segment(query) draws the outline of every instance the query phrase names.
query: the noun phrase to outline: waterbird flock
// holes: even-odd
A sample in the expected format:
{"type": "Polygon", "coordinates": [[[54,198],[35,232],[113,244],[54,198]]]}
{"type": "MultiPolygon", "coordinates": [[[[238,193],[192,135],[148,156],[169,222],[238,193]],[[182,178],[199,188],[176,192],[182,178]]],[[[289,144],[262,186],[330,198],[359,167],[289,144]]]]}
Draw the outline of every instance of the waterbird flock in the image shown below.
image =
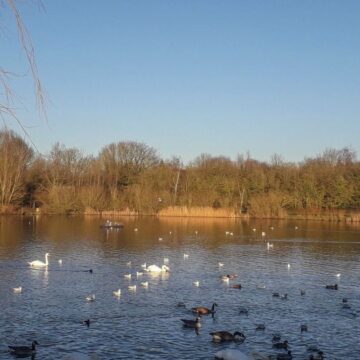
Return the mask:
{"type": "MultiPolygon", "coordinates": [[[[215,358],[227,360],[258,359],[266,359],[289,360],[293,359],[292,353],[289,349],[290,345],[287,340],[281,341],[281,334],[274,334],[272,340],[274,349],[283,350],[287,352],[268,356],[254,351],[250,356],[238,350],[230,349],[220,351],[215,354],[215,358]]],[[[214,318],[218,304],[214,302],[210,308],[203,306],[192,307],[190,310],[198,316],[194,319],[180,319],[184,327],[193,328],[198,336],[199,331],[202,326],[201,316],[210,315],[214,318]]],[[[240,331],[236,331],[232,333],[228,331],[221,330],[209,332],[213,342],[231,342],[242,343],[246,340],[246,336],[240,331]]],[[[9,351],[15,355],[35,355],[37,342],[33,341],[31,346],[9,346],[9,351]]],[[[169,258],[164,258],[164,263],[161,267],[155,264],[149,266],[145,263],[140,266],[147,273],[153,273],[157,274],[170,272],[170,268],[165,264],[169,264],[169,258]]],[[[49,264],[48,258],[51,254],[45,253],[45,262],[37,260],[28,263],[31,268],[47,268],[49,264]]],[[[324,354],[321,350],[309,348],[310,354],[308,359],[319,360],[325,359],[324,354]]],[[[221,279],[227,283],[237,278],[238,274],[221,275],[221,279]]],[[[286,293],[273,292],[272,296],[287,300],[289,295],[286,293]]],[[[256,324],[255,331],[265,331],[266,327],[265,324],[256,324]]],[[[94,302],[96,298],[94,293],[86,296],[86,302],[94,302]]],[[[329,285],[325,285],[325,289],[338,290],[338,284],[333,284],[329,285]]],[[[308,326],[305,324],[300,324],[300,333],[308,332],[308,326]]],[[[128,285],[129,292],[135,292],[137,288],[136,284],[128,285]]],[[[120,289],[113,291],[113,296],[120,298],[122,293],[120,289]]],[[[14,293],[22,293],[22,286],[12,288],[14,293]]],[[[242,289],[242,284],[232,284],[229,288],[238,289],[242,289]]],[[[140,283],[141,287],[148,288],[149,282],[145,281],[140,283]]],[[[239,314],[248,314],[247,310],[243,308],[239,310],[239,314]]],[[[88,327],[90,327],[90,318],[82,322],[88,327]]],[[[178,307],[186,308],[186,304],[182,302],[178,302],[178,307]]],[[[123,274],[126,279],[131,280],[132,274],[123,274]]],[[[267,242],[267,250],[272,249],[274,245],[267,242]]],[[[196,280],[192,284],[197,287],[200,285],[200,281],[196,280]]],[[[305,297],[305,289],[300,289],[300,295],[305,297]]],[[[265,285],[257,285],[257,289],[266,289],[265,285]]],[[[183,260],[189,259],[189,254],[183,254],[183,260]]],[[[218,262],[219,271],[224,265],[224,263],[218,262]]],[[[143,272],[136,271],[136,276],[142,276],[143,272]]],[[[343,297],[343,304],[347,305],[347,299],[343,297]]],[[[127,262],[128,267],[132,267],[132,261],[127,262]]],[[[291,269],[291,265],[287,264],[288,271],[291,269]]],[[[341,274],[339,273],[335,275],[339,279],[341,274]]],[[[59,260],[59,265],[62,265],[62,260],[59,260]]],[[[263,231],[262,236],[265,236],[263,231]]],[[[90,268],[89,272],[92,273],[90,268]]]]}

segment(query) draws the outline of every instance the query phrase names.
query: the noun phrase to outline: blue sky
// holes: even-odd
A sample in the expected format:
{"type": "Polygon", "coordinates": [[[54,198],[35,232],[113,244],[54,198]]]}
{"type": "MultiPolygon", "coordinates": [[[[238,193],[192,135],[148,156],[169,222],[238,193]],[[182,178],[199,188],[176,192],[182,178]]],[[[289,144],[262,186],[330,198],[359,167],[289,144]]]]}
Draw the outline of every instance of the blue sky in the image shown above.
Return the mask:
{"type": "Polygon", "coordinates": [[[32,84],[27,65],[19,48],[13,19],[8,12],[1,11],[0,23],[4,30],[0,35],[0,65],[18,74],[12,83],[22,104],[18,111],[39,151],[46,153],[57,140],[69,147],[77,147],[85,153],[96,155],[102,147],[112,142],[131,140],[143,142],[157,149],[162,157],[180,156],[186,163],[202,153],[235,157],[239,153],[249,152],[256,159],[268,161],[273,153],[282,154],[287,161],[300,161],[306,156],[314,156],[329,147],[338,148],[351,145],[360,156],[360,21],[360,1],[317,1],[145,0],[141,1],[43,0],[45,11],[41,11],[33,2],[18,4],[33,40],[41,78],[49,96],[48,125],[38,118],[35,110],[32,84]]]}

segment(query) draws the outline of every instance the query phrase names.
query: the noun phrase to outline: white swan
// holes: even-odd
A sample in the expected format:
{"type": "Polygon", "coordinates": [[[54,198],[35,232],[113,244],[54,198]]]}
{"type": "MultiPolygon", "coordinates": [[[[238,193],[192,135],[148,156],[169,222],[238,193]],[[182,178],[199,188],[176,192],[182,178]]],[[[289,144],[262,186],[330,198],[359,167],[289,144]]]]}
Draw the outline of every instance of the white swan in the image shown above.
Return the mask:
{"type": "Polygon", "coordinates": [[[147,288],[148,288],[149,283],[148,282],[148,281],[144,282],[141,282],[141,286],[147,288]]]}
{"type": "Polygon", "coordinates": [[[198,281],[194,281],[193,284],[194,286],[199,287],[200,285],[200,281],[196,280],[198,281]]]}
{"type": "Polygon", "coordinates": [[[131,274],[125,274],[124,277],[129,280],[131,279],[131,274]]]}
{"type": "Polygon", "coordinates": [[[46,253],[45,256],[45,262],[43,262],[39,260],[35,260],[31,262],[28,262],[28,264],[32,267],[47,267],[48,265],[48,259],[49,253],[46,253]]]}
{"type": "Polygon", "coordinates": [[[21,293],[22,291],[22,287],[20,286],[21,287],[17,287],[13,288],[13,292],[16,293],[21,293]]]}
{"type": "Polygon", "coordinates": [[[132,285],[128,286],[128,289],[131,291],[136,291],[136,285],[132,285]]]}
{"type": "Polygon", "coordinates": [[[161,272],[166,272],[170,271],[169,267],[165,265],[162,265],[161,269],[159,266],[155,265],[151,265],[145,269],[148,272],[160,273],[161,272]]]}

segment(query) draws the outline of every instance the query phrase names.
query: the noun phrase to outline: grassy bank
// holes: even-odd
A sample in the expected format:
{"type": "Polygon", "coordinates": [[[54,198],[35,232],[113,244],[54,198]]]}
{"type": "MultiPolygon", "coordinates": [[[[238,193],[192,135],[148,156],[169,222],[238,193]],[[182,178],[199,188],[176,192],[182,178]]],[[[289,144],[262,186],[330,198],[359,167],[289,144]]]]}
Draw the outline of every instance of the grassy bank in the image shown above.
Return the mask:
{"type": "MultiPolygon", "coordinates": [[[[260,215],[255,213],[249,214],[241,214],[231,208],[223,208],[215,209],[211,207],[179,207],[168,207],[163,209],[156,213],[151,212],[147,213],[141,213],[128,208],[121,210],[114,210],[98,211],[91,208],[86,208],[84,212],[77,213],[83,215],[93,215],[111,218],[123,216],[146,216],[169,217],[226,218],[257,219],[283,219],[306,220],[312,220],[338,222],[360,222],[360,210],[326,210],[290,211],[282,211],[280,216],[274,215],[260,215]]],[[[36,209],[23,207],[7,206],[0,206],[0,215],[29,215],[50,214],[42,209],[36,209]]]]}

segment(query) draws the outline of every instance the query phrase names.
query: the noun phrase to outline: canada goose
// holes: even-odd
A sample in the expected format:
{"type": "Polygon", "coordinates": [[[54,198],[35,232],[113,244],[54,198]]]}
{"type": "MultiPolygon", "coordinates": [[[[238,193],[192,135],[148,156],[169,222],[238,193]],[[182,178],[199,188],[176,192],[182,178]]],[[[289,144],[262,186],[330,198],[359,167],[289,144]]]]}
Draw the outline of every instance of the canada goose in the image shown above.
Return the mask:
{"type": "Polygon", "coordinates": [[[195,320],[181,319],[181,322],[182,320],[184,326],[186,327],[193,328],[200,328],[201,326],[200,319],[198,316],[195,320]]]}
{"type": "Polygon", "coordinates": [[[332,285],[328,285],[324,286],[327,288],[325,289],[338,290],[338,285],[336,284],[332,285]]]}
{"type": "Polygon", "coordinates": [[[33,341],[31,345],[32,346],[8,346],[10,352],[14,354],[14,355],[21,356],[31,355],[35,354],[36,350],[36,345],[39,345],[37,341],[33,341]]]}
{"type": "Polygon", "coordinates": [[[193,312],[198,314],[199,315],[203,315],[214,314],[216,312],[215,307],[219,306],[215,303],[214,302],[211,308],[211,309],[204,307],[201,306],[192,308],[192,310],[193,312]]]}
{"type": "Polygon", "coordinates": [[[28,264],[32,267],[38,268],[38,267],[42,268],[40,267],[47,267],[48,265],[48,256],[51,254],[47,253],[45,255],[45,262],[39,260],[35,260],[31,262],[28,262],[28,264]]]}
{"type": "Polygon", "coordinates": [[[244,334],[240,332],[237,331],[233,334],[227,331],[216,331],[218,332],[214,332],[208,333],[212,336],[212,340],[215,342],[235,341],[239,341],[241,342],[245,341],[246,338],[244,334]]]}
{"type": "Polygon", "coordinates": [[[280,342],[276,343],[273,344],[273,348],[282,349],[287,349],[288,347],[288,342],[286,339],[284,342],[280,342]]]}

